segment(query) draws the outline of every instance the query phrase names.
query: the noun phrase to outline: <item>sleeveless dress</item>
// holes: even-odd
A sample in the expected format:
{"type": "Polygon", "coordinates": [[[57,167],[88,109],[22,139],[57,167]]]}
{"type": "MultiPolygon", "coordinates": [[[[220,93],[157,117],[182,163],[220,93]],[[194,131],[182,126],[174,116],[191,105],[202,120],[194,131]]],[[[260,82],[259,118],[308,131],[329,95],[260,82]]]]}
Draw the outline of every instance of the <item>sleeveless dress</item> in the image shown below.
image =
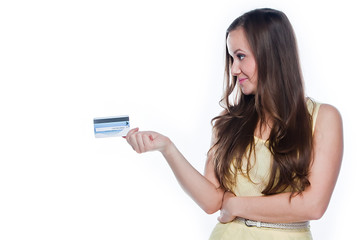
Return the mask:
{"type": "MultiPolygon", "coordinates": [[[[303,229],[283,229],[267,228],[249,227],[242,221],[235,220],[226,224],[220,223],[216,225],[210,237],[210,240],[254,240],[252,239],[267,240],[311,240],[312,238],[311,233],[309,228],[303,229]]],[[[241,172],[237,173],[237,185],[233,191],[236,196],[262,196],[262,190],[266,187],[268,182],[272,156],[267,146],[267,142],[264,140],[254,136],[256,161],[255,160],[253,152],[250,156],[250,164],[253,166],[249,172],[249,176],[251,180],[241,172]]],[[[312,130],[314,133],[315,124],[320,104],[312,100],[308,99],[307,102],[308,109],[312,117],[312,130]]],[[[242,166],[242,171],[246,172],[246,161],[242,166]]]]}

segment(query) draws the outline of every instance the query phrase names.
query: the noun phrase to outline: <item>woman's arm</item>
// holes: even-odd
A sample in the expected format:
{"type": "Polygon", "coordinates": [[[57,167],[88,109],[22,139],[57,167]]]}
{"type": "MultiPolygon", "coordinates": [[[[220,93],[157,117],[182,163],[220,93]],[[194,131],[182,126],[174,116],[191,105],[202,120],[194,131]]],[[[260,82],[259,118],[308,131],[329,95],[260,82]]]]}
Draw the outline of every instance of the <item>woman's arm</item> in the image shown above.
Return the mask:
{"type": "Polygon", "coordinates": [[[222,200],[224,192],[219,186],[220,186],[215,176],[211,152],[208,156],[205,168],[205,174],[203,175],[198,172],[184,157],[169,138],[155,132],[139,132],[138,129],[132,129],[126,136],[127,141],[137,153],[143,153],[149,151],[160,151],[167,161],[179,183],[186,193],[188,193],[193,199],[206,213],[211,214],[217,211],[221,208],[222,200]]]}
{"type": "Polygon", "coordinates": [[[318,115],[314,135],[314,158],[310,170],[309,180],[311,184],[303,193],[294,197],[289,201],[290,193],[283,193],[270,196],[254,197],[236,197],[229,193],[225,194],[222,210],[219,220],[221,222],[227,222],[232,220],[237,216],[253,220],[265,222],[297,222],[318,219],[322,217],[326,210],[333,192],[340,169],[343,151],[343,140],[342,121],[339,112],[333,107],[329,105],[321,105],[318,115]]]}

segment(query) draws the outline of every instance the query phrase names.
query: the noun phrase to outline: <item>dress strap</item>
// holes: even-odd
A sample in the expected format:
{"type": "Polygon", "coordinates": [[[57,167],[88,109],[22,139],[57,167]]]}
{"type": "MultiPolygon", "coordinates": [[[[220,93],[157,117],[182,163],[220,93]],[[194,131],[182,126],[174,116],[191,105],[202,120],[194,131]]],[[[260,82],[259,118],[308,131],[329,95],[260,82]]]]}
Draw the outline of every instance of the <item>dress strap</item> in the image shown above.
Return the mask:
{"type": "Polygon", "coordinates": [[[314,133],[315,129],[316,122],[318,114],[319,109],[321,105],[321,103],[317,102],[310,98],[307,98],[307,101],[306,101],[309,112],[311,114],[312,118],[312,133],[314,133]]]}

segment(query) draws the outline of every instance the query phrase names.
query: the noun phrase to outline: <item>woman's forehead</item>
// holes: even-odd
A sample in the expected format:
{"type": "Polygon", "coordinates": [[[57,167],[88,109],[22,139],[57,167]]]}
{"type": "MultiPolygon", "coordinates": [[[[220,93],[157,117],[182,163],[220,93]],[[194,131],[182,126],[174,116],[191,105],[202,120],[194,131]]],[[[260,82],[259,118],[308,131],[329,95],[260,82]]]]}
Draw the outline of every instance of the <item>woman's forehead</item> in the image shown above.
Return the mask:
{"type": "Polygon", "coordinates": [[[237,28],[237,29],[230,31],[227,38],[227,46],[230,53],[234,53],[240,50],[240,51],[245,52],[251,52],[251,49],[247,39],[246,36],[245,32],[243,28],[237,28]]]}

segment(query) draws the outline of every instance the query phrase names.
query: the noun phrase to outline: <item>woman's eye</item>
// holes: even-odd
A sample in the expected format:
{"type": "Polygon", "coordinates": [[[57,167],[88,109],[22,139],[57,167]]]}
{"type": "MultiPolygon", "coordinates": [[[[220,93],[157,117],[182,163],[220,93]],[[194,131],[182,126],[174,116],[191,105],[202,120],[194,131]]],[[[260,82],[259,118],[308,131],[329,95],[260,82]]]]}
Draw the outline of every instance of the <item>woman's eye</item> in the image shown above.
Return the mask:
{"type": "Polygon", "coordinates": [[[245,55],[243,54],[238,54],[237,56],[239,60],[243,60],[245,57],[245,55]]]}

